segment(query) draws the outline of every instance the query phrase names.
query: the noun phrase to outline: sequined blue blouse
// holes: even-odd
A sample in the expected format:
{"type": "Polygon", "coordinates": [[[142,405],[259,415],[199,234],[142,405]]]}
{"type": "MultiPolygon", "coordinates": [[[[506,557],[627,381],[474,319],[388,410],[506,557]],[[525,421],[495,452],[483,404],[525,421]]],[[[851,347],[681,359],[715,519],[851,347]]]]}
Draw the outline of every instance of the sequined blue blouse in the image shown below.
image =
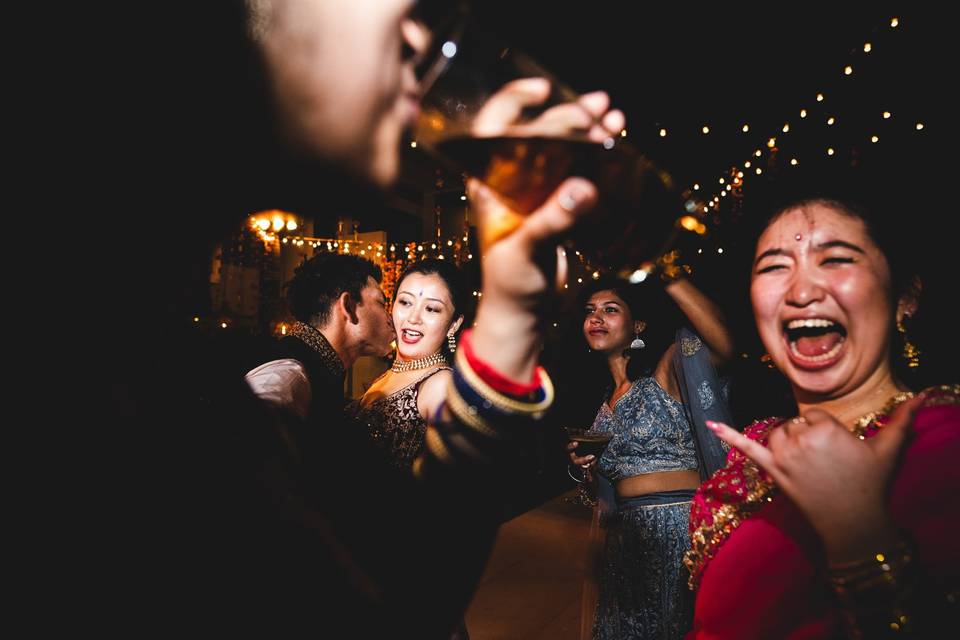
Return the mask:
{"type": "Polygon", "coordinates": [[[615,404],[612,411],[605,401],[597,413],[592,430],[614,433],[614,437],[598,461],[598,470],[613,483],[625,478],[645,473],[684,470],[697,470],[698,466],[693,438],[682,404],[667,393],[653,377],[640,377],[615,404]]]}

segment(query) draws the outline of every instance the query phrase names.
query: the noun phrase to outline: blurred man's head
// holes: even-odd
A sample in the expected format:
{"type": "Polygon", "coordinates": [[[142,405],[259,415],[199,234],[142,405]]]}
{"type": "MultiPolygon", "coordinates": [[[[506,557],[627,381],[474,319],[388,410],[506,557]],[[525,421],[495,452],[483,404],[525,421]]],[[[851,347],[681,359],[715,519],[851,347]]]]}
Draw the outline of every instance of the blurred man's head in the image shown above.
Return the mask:
{"type": "Polygon", "coordinates": [[[429,36],[422,23],[410,16],[416,2],[408,0],[247,0],[249,30],[263,56],[271,92],[289,143],[331,164],[343,167],[360,178],[381,187],[389,186],[397,178],[403,130],[413,125],[418,113],[418,88],[414,70],[417,55],[426,48],[429,36]]]}

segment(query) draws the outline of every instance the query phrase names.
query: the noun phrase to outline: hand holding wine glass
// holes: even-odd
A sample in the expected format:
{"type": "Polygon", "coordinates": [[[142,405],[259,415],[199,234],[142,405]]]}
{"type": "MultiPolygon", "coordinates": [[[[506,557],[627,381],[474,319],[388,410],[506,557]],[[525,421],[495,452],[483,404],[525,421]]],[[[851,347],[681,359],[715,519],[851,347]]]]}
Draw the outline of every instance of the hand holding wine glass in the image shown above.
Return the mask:
{"type": "Polygon", "coordinates": [[[569,442],[566,447],[571,463],[580,467],[584,470],[583,474],[585,481],[592,481],[592,476],[590,471],[614,436],[610,433],[571,428],[566,428],[569,442]]]}
{"type": "Polygon", "coordinates": [[[437,60],[427,74],[416,136],[418,143],[457,169],[478,179],[495,192],[505,208],[496,224],[488,225],[480,237],[481,251],[520,227],[522,219],[545,204],[563,181],[573,176],[584,177],[596,186],[600,206],[587,222],[576,223],[566,235],[575,247],[613,270],[631,272],[642,263],[656,258],[671,241],[677,215],[682,209],[678,196],[672,192],[671,177],[626,143],[624,113],[610,109],[610,97],[601,91],[579,95],[524,54],[494,41],[487,32],[467,25],[459,25],[436,43],[437,60]]]}

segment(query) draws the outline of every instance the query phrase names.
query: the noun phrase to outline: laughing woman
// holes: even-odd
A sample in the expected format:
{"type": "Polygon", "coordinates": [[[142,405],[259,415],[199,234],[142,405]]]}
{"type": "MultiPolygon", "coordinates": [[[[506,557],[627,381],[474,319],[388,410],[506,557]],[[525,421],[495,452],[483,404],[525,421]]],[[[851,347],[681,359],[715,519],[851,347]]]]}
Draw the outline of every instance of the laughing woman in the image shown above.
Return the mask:
{"type": "Polygon", "coordinates": [[[915,395],[897,373],[897,360],[916,357],[916,350],[901,336],[906,322],[918,309],[919,288],[912,261],[902,261],[903,227],[885,230],[882,225],[904,221],[897,209],[865,208],[860,199],[821,189],[777,207],[755,247],[750,293],[759,334],[778,369],[789,379],[799,412],[791,419],[770,418],[753,423],[742,434],[718,422],[710,427],[733,448],[726,465],[697,491],[691,515],[692,550],[686,559],[697,591],[693,637],[736,638],[933,637],[954,633],[960,590],[960,557],[956,538],[960,525],[960,406],[957,386],[933,387],[915,395]]]}

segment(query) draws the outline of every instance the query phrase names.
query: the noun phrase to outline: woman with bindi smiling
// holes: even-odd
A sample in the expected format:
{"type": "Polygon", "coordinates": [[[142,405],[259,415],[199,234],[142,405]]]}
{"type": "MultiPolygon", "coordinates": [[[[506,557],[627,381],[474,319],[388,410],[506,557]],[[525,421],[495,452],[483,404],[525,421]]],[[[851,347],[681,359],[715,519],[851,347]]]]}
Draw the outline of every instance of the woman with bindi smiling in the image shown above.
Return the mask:
{"type": "Polygon", "coordinates": [[[799,413],[790,419],[770,418],[754,422],[742,434],[718,422],[709,426],[732,447],[726,466],[698,489],[691,513],[692,550],[687,557],[691,588],[697,588],[693,638],[810,638],[903,636],[932,637],[943,621],[956,620],[960,564],[955,537],[960,521],[956,495],[960,494],[960,387],[946,385],[916,393],[908,387],[899,364],[916,365],[917,351],[903,333],[919,306],[920,285],[914,260],[904,255],[903,219],[890,200],[865,207],[862,192],[853,197],[821,188],[774,209],[755,247],[749,294],[759,335],[777,368],[788,378],[799,413]]]}
{"type": "Polygon", "coordinates": [[[349,410],[366,424],[374,441],[388,454],[391,464],[403,468],[409,467],[421,449],[428,419],[435,414],[443,400],[452,374],[449,360],[456,347],[456,339],[464,321],[464,299],[459,272],[453,264],[438,259],[430,259],[411,264],[399,278],[394,298],[392,319],[396,335],[396,356],[391,368],[372,383],[359,402],[349,410]]]}

